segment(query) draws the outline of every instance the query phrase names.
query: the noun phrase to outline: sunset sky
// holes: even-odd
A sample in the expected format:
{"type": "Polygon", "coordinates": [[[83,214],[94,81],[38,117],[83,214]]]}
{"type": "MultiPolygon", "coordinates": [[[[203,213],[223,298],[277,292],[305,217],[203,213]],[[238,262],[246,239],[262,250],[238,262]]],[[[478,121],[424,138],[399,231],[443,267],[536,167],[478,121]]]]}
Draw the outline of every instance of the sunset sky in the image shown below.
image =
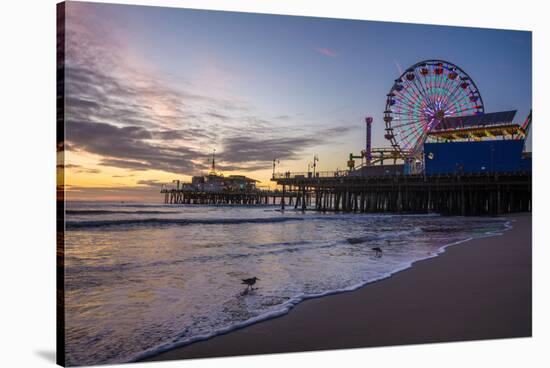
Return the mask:
{"type": "Polygon", "coordinates": [[[160,184],[207,172],[215,148],[217,168],[225,174],[243,174],[261,180],[260,186],[269,186],[273,157],[280,160],[277,171],[305,171],[316,153],[319,157],[318,170],[344,169],[349,152],[358,153],[364,146],[364,116],[374,116],[373,147],[386,146],[382,118],[387,93],[402,70],[423,59],[443,59],[458,65],[472,77],[481,92],[487,112],[517,109],[516,122],[523,122],[531,107],[531,32],[523,32],[376,22],[190,10],[169,8],[68,2],[66,8],[66,34],[65,115],[66,119],[65,168],[68,200],[139,200],[160,202],[160,184]]]}

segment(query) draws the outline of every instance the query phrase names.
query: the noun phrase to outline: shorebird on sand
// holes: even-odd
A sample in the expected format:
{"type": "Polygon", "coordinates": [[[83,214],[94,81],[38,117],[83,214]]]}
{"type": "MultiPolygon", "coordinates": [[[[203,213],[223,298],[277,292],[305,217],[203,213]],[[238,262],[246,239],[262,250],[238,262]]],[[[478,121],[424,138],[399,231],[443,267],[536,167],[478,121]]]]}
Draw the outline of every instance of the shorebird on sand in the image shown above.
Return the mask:
{"type": "Polygon", "coordinates": [[[373,252],[374,250],[377,257],[381,257],[382,255],[382,249],[379,247],[376,247],[372,248],[373,252]]]}
{"type": "Polygon", "coordinates": [[[247,286],[247,291],[249,290],[253,290],[253,286],[259,278],[255,277],[250,278],[244,279],[242,281],[242,284],[246,284],[247,286]]]}

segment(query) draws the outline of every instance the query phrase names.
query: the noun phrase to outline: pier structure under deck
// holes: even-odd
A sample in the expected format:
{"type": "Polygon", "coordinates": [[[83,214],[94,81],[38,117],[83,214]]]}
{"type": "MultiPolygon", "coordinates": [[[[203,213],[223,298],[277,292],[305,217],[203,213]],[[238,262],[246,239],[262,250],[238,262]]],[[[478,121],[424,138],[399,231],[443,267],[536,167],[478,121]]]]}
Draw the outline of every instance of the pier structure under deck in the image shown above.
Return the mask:
{"type": "Polygon", "coordinates": [[[418,213],[438,213],[452,215],[498,215],[510,213],[531,211],[532,202],[531,187],[532,177],[530,172],[485,173],[481,174],[413,175],[401,175],[359,176],[347,171],[321,172],[314,176],[307,173],[275,173],[271,180],[282,187],[280,204],[283,210],[287,204],[284,198],[295,197],[294,209],[314,209],[320,211],[371,212],[418,213]]]}
{"type": "Polygon", "coordinates": [[[213,191],[202,191],[174,188],[162,188],[160,193],[164,195],[164,204],[192,204],[215,205],[281,205],[284,197],[288,205],[293,205],[297,194],[291,193],[285,195],[280,191],[257,190],[249,191],[227,191],[223,190],[213,191]]]}

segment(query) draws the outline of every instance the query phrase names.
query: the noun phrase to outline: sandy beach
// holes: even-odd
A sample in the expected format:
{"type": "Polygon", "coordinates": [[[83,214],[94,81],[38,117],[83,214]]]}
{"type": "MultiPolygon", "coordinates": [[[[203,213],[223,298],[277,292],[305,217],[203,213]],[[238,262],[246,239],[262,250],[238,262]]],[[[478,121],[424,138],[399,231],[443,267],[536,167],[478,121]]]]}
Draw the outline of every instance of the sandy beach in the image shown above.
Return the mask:
{"type": "Polygon", "coordinates": [[[145,360],[150,361],[303,351],[471,340],[522,337],[529,337],[532,333],[532,288],[531,214],[520,214],[507,217],[512,221],[513,228],[498,236],[472,240],[447,248],[445,252],[437,257],[417,262],[412,267],[384,280],[367,285],[355,291],[303,301],[286,315],[206,340],[159,354],[145,360]]]}

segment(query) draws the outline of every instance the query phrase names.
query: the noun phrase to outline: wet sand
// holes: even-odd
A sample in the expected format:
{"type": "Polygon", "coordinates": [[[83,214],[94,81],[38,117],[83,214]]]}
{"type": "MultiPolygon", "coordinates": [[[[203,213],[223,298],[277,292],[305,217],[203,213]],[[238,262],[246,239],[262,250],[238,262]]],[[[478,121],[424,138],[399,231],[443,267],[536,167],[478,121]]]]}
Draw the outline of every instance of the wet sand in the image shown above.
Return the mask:
{"type": "Polygon", "coordinates": [[[355,291],[303,301],[284,316],[255,324],[242,329],[162,353],[145,360],[150,361],[320,350],[469,340],[526,337],[532,336],[532,301],[531,214],[508,216],[514,228],[505,232],[500,236],[478,239],[447,248],[445,252],[437,257],[417,262],[410,268],[381,281],[367,285],[355,291]]]}

